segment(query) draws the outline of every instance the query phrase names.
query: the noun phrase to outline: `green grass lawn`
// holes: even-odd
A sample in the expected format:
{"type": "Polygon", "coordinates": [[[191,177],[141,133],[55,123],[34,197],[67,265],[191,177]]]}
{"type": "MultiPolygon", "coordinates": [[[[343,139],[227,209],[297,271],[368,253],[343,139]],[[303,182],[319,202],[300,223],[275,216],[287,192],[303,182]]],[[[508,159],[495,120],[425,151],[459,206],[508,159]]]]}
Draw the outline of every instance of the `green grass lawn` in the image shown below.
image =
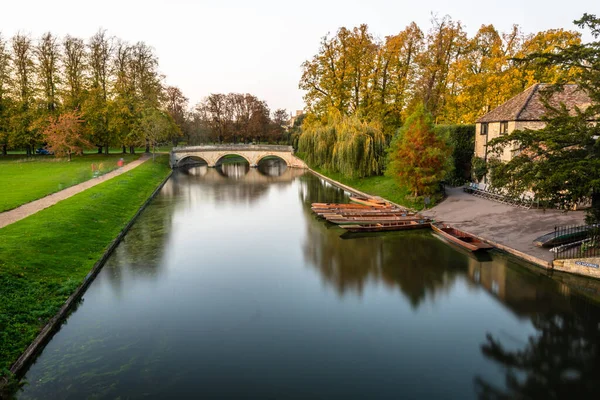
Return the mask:
{"type": "MultiPolygon", "coordinates": [[[[379,196],[402,206],[421,211],[424,207],[424,200],[420,198],[415,199],[411,194],[407,188],[399,186],[393,178],[388,176],[374,176],[363,178],[350,178],[345,176],[340,173],[325,171],[317,167],[312,169],[332,179],[356,189],[362,192],[375,196],[379,196]]],[[[427,207],[431,207],[434,204],[436,199],[432,199],[432,203],[427,207]]]]}
{"type": "Polygon", "coordinates": [[[100,155],[91,154],[82,156],[76,156],[69,162],[64,159],[58,159],[52,156],[37,156],[26,158],[18,155],[0,156],[0,212],[6,211],[74,185],[86,181],[93,177],[92,164],[99,166],[102,174],[117,168],[117,161],[123,157],[126,163],[130,162],[140,157],[140,155],[126,155],[120,154],[100,155]]]}
{"type": "Polygon", "coordinates": [[[55,315],[66,300],[71,295],[114,239],[169,172],[168,157],[162,155],[155,163],[149,161],[130,171],[76,195],[20,221],[0,229],[0,376],[7,374],[9,368],[36,336],[49,319],[55,315]]]}

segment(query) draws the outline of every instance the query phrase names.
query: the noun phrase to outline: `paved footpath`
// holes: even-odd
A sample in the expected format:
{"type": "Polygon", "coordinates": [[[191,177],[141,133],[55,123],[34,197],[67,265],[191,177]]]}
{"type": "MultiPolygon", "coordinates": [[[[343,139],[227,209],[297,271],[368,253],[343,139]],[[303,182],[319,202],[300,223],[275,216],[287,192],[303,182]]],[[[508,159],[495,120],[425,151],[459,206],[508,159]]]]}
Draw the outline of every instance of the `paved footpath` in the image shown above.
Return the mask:
{"type": "Polygon", "coordinates": [[[133,169],[152,157],[145,154],[137,160],[131,162],[122,167],[100,176],[70,187],[61,191],[49,195],[40,199],[30,202],[11,210],[0,213],[0,228],[4,227],[20,220],[38,212],[74,195],[104,182],[133,169]]]}
{"type": "Polygon", "coordinates": [[[525,209],[511,206],[485,199],[463,192],[462,188],[447,188],[448,198],[433,208],[424,212],[425,215],[478,236],[495,242],[548,262],[553,261],[553,253],[545,249],[534,246],[532,242],[536,238],[542,235],[553,231],[555,226],[568,225],[580,225],[584,223],[585,213],[581,211],[571,211],[566,213],[558,210],[525,209]]]}

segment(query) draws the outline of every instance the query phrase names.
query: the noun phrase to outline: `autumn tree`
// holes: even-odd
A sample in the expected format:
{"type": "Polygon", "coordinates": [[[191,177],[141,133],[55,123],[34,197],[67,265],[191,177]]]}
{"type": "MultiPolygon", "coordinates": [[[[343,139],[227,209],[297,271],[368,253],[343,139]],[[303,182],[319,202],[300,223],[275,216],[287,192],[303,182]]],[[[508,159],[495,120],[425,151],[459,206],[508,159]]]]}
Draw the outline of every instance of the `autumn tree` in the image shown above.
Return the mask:
{"type": "MultiPolygon", "coordinates": [[[[181,90],[177,87],[171,86],[167,86],[165,90],[165,102],[166,110],[184,136],[187,128],[186,123],[186,116],[188,105],[188,98],[184,96],[181,90]]],[[[171,139],[173,145],[177,145],[177,142],[180,136],[174,135],[171,139]]]]}
{"type": "Polygon", "coordinates": [[[424,105],[418,105],[414,113],[408,119],[390,146],[389,153],[390,162],[388,170],[389,174],[395,178],[400,186],[408,187],[415,197],[434,194],[438,189],[439,182],[444,179],[451,168],[451,149],[448,145],[447,139],[436,133],[430,113],[425,109],[424,105]]]}
{"type": "Polygon", "coordinates": [[[62,42],[62,67],[63,99],[63,104],[69,109],[80,109],[84,99],[84,92],[86,88],[86,62],[87,56],[85,42],[81,39],[67,35],[62,42]]]}
{"type": "Polygon", "coordinates": [[[449,82],[449,78],[452,65],[462,52],[466,43],[466,36],[460,22],[452,20],[448,15],[442,18],[432,17],[432,27],[426,38],[426,49],[417,57],[416,62],[421,73],[420,78],[416,85],[414,102],[423,103],[435,118],[444,107],[447,96],[452,93],[453,89],[449,82]]]}
{"type": "Polygon", "coordinates": [[[278,109],[273,112],[272,123],[272,135],[271,135],[276,142],[280,141],[284,139],[284,135],[287,130],[287,125],[290,117],[289,116],[287,110],[283,109],[278,109]]]}
{"type": "Polygon", "coordinates": [[[87,62],[90,70],[90,84],[89,93],[83,106],[83,111],[85,119],[90,129],[92,139],[98,149],[98,153],[101,153],[103,148],[108,155],[111,140],[109,126],[108,100],[109,96],[110,70],[111,66],[112,46],[111,41],[104,30],[99,30],[89,41],[87,54],[88,58],[87,62]]]}
{"type": "Polygon", "coordinates": [[[9,81],[10,77],[10,54],[8,48],[9,44],[0,34],[0,145],[2,148],[2,154],[6,156],[10,130],[9,118],[10,120],[10,112],[12,104],[9,90],[11,86],[9,81]]]}
{"type": "Polygon", "coordinates": [[[214,141],[238,143],[238,141],[247,142],[253,140],[259,142],[265,139],[272,139],[269,135],[272,125],[269,108],[267,103],[250,94],[228,93],[230,94],[211,94],[196,106],[196,118],[199,126],[208,127],[210,132],[208,136],[214,141]]]}
{"type": "Polygon", "coordinates": [[[32,127],[32,122],[35,116],[34,100],[35,82],[34,46],[30,37],[22,34],[17,34],[11,39],[12,51],[13,90],[13,94],[15,101],[15,110],[11,117],[10,121],[12,134],[11,141],[14,146],[25,146],[27,155],[31,155],[34,146],[37,139],[36,131],[32,127]]]}
{"type": "Polygon", "coordinates": [[[384,126],[399,127],[403,118],[403,114],[411,99],[415,84],[418,79],[418,69],[415,59],[423,52],[424,40],[423,31],[413,22],[397,35],[386,37],[385,42],[380,51],[377,68],[378,73],[376,78],[378,83],[377,90],[377,97],[384,126]]]}
{"type": "Polygon", "coordinates": [[[82,154],[84,149],[89,148],[93,146],[90,142],[86,140],[84,133],[85,128],[84,123],[79,113],[71,111],[62,114],[57,117],[50,117],[49,122],[43,133],[44,140],[48,143],[48,149],[58,156],[67,156],[70,162],[73,154],[82,154]]]}
{"type": "Polygon", "coordinates": [[[54,113],[57,108],[57,89],[59,82],[59,68],[60,54],[58,38],[47,31],[40,39],[35,49],[37,61],[37,74],[39,82],[43,95],[42,100],[46,110],[50,113],[54,113]]]}
{"type": "Polygon", "coordinates": [[[152,108],[146,108],[143,112],[139,121],[139,125],[137,129],[143,133],[137,136],[143,139],[146,145],[152,147],[153,159],[157,148],[162,142],[168,141],[170,137],[177,136],[179,132],[179,128],[168,113],[152,108]]]}

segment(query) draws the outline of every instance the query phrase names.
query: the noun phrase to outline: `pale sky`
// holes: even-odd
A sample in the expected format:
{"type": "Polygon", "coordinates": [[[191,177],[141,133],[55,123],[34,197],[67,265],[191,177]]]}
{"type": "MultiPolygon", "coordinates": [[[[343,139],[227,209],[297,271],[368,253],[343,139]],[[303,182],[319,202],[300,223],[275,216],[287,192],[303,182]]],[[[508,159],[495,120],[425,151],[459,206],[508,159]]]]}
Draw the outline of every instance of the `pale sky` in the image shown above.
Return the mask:
{"type": "Polygon", "coordinates": [[[232,0],[212,1],[174,0],[53,0],[2,0],[0,11],[0,31],[6,39],[17,32],[30,33],[35,39],[48,30],[62,37],[67,34],[88,39],[101,27],[108,33],[130,42],[143,41],[155,48],[167,84],[179,86],[193,105],[210,93],[247,92],[267,101],[272,110],[283,108],[292,111],[303,107],[302,92],[298,87],[302,62],[312,57],[318,50],[320,38],[329,32],[335,33],[340,26],[352,27],[366,22],[374,35],[381,38],[402,31],[413,19],[425,32],[430,26],[431,14],[448,15],[463,22],[469,35],[473,35],[482,24],[493,24],[503,33],[516,23],[527,33],[554,28],[576,29],[572,22],[584,13],[600,14],[598,0],[504,0],[500,1],[486,0],[411,0],[384,1],[380,0],[309,0],[293,2],[271,0],[251,1],[232,0]]]}

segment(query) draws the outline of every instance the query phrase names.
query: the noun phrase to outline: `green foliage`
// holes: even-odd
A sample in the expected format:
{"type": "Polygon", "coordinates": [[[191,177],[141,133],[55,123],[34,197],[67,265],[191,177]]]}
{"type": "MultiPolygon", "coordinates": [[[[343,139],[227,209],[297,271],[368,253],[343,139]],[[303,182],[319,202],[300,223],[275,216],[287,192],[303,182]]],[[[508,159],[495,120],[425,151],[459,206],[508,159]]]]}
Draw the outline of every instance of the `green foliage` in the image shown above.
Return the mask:
{"type": "Polygon", "coordinates": [[[472,164],[471,168],[472,178],[476,181],[481,181],[488,172],[488,166],[486,162],[483,158],[477,156],[473,156],[471,164],[472,164]]]}
{"type": "Polygon", "coordinates": [[[448,145],[448,139],[439,132],[435,131],[431,116],[425,109],[424,105],[419,105],[414,113],[409,117],[390,147],[389,152],[390,161],[387,172],[396,179],[399,185],[409,187],[415,196],[434,194],[439,188],[439,184],[452,168],[451,149],[448,145]]]}
{"type": "Polygon", "coordinates": [[[306,155],[308,163],[313,166],[324,168],[333,172],[339,172],[350,177],[363,177],[381,174],[383,170],[385,138],[380,129],[375,125],[361,121],[357,116],[345,116],[334,110],[330,110],[326,123],[306,121],[303,126],[298,146],[300,152],[306,155]]]}
{"type": "Polygon", "coordinates": [[[454,169],[448,176],[446,180],[460,184],[471,177],[471,163],[474,151],[475,141],[475,125],[437,125],[435,128],[437,134],[449,138],[449,144],[453,150],[452,154],[454,169]]]}
{"type": "Polygon", "coordinates": [[[10,366],[30,343],[48,321],[59,309],[82,281],[113,240],[169,172],[167,157],[163,157],[156,163],[147,162],[126,173],[85,191],[0,230],[0,330],[0,370],[4,375],[10,366]]]}

